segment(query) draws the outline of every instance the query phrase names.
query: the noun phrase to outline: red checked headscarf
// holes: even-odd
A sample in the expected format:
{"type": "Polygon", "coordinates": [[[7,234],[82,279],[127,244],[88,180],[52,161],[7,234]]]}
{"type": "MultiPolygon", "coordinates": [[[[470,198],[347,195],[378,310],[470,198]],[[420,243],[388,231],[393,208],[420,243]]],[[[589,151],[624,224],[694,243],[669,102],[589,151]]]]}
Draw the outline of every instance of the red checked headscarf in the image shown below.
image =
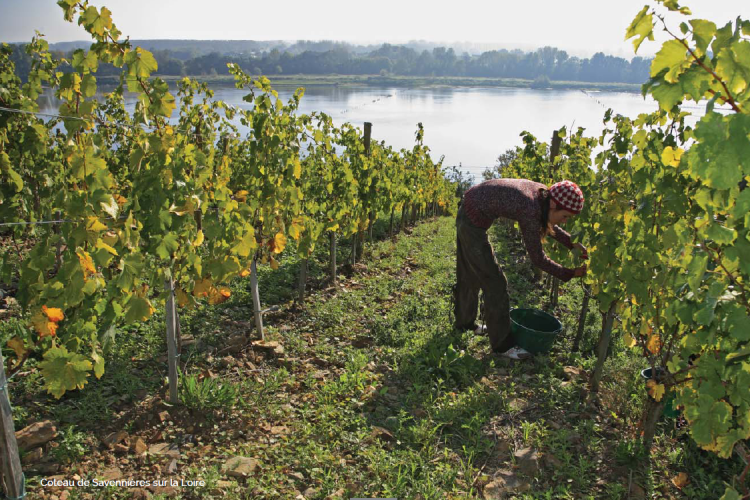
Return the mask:
{"type": "Polygon", "coordinates": [[[575,214],[578,214],[582,210],[584,202],[584,197],[582,192],[576,184],[570,181],[565,180],[555,184],[550,187],[549,192],[552,199],[556,202],[558,206],[575,214]]]}

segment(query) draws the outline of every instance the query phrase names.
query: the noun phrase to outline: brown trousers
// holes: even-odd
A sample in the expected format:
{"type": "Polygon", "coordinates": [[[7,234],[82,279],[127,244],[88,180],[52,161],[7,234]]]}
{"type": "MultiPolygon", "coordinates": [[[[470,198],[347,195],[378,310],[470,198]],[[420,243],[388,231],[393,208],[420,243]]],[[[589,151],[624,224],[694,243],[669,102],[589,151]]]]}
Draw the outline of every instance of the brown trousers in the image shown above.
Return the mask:
{"type": "Polygon", "coordinates": [[[477,315],[479,289],[484,292],[484,317],[491,346],[494,351],[504,352],[514,345],[510,330],[510,304],[507,279],[498,264],[487,234],[487,230],[473,226],[462,205],[458,211],[456,222],[457,236],[457,285],[454,290],[456,328],[462,330],[475,328],[475,322],[477,315]]]}

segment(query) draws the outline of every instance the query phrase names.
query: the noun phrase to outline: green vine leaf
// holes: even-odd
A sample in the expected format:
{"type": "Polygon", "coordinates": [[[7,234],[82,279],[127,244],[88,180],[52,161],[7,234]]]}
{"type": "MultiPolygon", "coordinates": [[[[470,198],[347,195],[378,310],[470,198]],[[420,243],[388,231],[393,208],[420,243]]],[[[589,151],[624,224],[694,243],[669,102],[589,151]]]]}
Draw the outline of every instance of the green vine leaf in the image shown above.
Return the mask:
{"type": "Polygon", "coordinates": [[[62,397],[66,391],[83,388],[87,382],[88,372],[92,370],[92,366],[91,362],[81,355],[76,353],[71,353],[64,347],[51,347],[44,355],[44,359],[40,364],[40,368],[45,381],[45,386],[48,392],[58,399],[62,397]]]}
{"type": "Polygon", "coordinates": [[[647,39],[652,41],[654,40],[653,31],[653,16],[649,12],[649,7],[645,6],[636,16],[627,29],[625,39],[627,40],[634,37],[638,37],[633,42],[635,54],[638,50],[643,41],[647,39]]]}

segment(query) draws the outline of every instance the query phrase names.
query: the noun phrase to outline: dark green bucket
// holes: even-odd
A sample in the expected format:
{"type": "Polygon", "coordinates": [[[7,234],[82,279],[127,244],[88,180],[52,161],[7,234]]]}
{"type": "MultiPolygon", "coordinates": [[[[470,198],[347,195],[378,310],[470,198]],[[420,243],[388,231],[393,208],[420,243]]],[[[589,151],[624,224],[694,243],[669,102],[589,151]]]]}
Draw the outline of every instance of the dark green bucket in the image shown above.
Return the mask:
{"type": "MultiPolygon", "coordinates": [[[[676,418],[679,414],[679,412],[676,408],[675,410],[673,402],[675,397],[674,391],[669,389],[664,396],[664,400],[663,415],[668,418],[676,418]]],[[[650,380],[652,377],[652,368],[647,368],[641,371],[641,376],[644,381],[650,380]]],[[[657,373],[661,369],[657,368],[657,373]]]]}
{"type": "Polygon", "coordinates": [[[516,345],[524,349],[533,354],[544,353],[549,351],[557,335],[562,331],[563,327],[562,323],[553,316],[545,312],[534,309],[519,309],[510,310],[511,326],[511,333],[515,341],[516,345]]]}

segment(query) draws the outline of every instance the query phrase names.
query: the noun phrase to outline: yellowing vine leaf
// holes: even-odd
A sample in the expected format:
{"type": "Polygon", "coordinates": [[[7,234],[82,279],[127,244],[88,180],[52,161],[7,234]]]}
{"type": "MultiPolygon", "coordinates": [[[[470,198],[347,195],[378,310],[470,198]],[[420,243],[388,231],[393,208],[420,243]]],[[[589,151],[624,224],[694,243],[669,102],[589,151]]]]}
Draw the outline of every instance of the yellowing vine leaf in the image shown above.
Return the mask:
{"type": "Polygon", "coordinates": [[[681,472],[675,476],[671,481],[677,489],[682,489],[690,483],[688,474],[684,472],[681,472]]]}
{"type": "Polygon", "coordinates": [[[202,230],[199,230],[197,235],[194,241],[193,240],[193,245],[197,247],[197,246],[201,246],[205,239],[204,234],[202,230]]]}
{"type": "Polygon", "coordinates": [[[636,344],[636,340],[628,333],[626,333],[623,337],[623,342],[626,347],[631,348],[635,346],[636,344]]]}
{"type": "Polygon", "coordinates": [[[212,287],[209,298],[209,304],[213,305],[220,304],[224,302],[231,296],[231,292],[228,287],[222,286],[218,288],[212,287]]]}
{"type": "Polygon", "coordinates": [[[289,233],[292,238],[296,240],[299,240],[301,236],[301,233],[304,229],[303,225],[296,218],[289,228],[289,233]]]}
{"type": "Polygon", "coordinates": [[[107,226],[100,221],[98,217],[87,217],[86,227],[87,231],[92,231],[97,232],[102,231],[107,229],[107,226]]]}
{"type": "Polygon", "coordinates": [[[192,304],[191,300],[189,296],[185,291],[180,288],[175,290],[175,294],[178,306],[183,307],[188,306],[192,304]]]}
{"type": "Polygon", "coordinates": [[[51,322],[58,323],[64,319],[64,315],[63,311],[59,308],[53,308],[55,307],[50,308],[43,304],[42,310],[51,322]]]}
{"type": "Polygon", "coordinates": [[[96,378],[99,379],[103,376],[104,372],[105,363],[104,362],[104,358],[96,351],[92,353],[91,357],[94,362],[93,367],[96,378]]]}
{"type": "Polygon", "coordinates": [[[287,243],[287,237],[282,233],[280,232],[275,235],[273,242],[274,242],[273,248],[273,252],[277,254],[282,253],[287,243]]]}
{"type": "Polygon", "coordinates": [[[50,336],[55,336],[58,327],[57,323],[63,319],[63,314],[61,310],[56,308],[47,308],[44,305],[41,310],[37,311],[30,319],[31,324],[36,331],[41,337],[50,336]],[[53,319],[49,318],[48,311],[51,311],[53,319]]]}
{"type": "Polygon", "coordinates": [[[653,31],[653,24],[652,15],[648,12],[649,8],[647,5],[638,13],[626,31],[626,39],[637,37],[633,42],[634,47],[636,54],[644,39],[654,40],[653,31]]]}
{"type": "Polygon", "coordinates": [[[648,322],[644,320],[644,321],[641,322],[641,324],[639,332],[641,336],[645,336],[650,335],[653,329],[648,323],[648,322]]]}
{"type": "Polygon", "coordinates": [[[187,214],[193,214],[195,210],[199,208],[201,203],[199,198],[194,195],[187,199],[185,203],[179,206],[177,206],[174,204],[171,205],[169,211],[179,216],[187,214]]]}
{"type": "Polygon", "coordinates": [[[28,351],[25,346],[24,341],[19,336],[15,336],[7,342],[7,346],[12,349],[15,353],[19,361],[25,356],[28,351]]]}
{"type": "Polygon", "coordinates": [[[685,151],[681,148],[673,149],[670,145],[663,150],[661,157],[662,163],[665,165],[676,167],[680,165],[680,159],[685,151]]]}
{"type": "Polygon", "coordinates": [[[116,250],[111,246],[105,242],[101,238],[97,240],[97,242],[95,246],[97,249],[102,249],[115,256],[119,256],[116,250]]]}
{"type": "Polygon", "coordinates": [[[80,264],[84,274],[84,279],[87,280],[91,275],[96,273],[96,269],[90,254],[84,250],[80,249],[75,253],[78,255],[80,264]]]}
{"type": "Polygon", "coordinates": [[[663,384],[659,384],[654,380],[648,380],[646,385],[648,390],[649,395],[656,401],[661,401],[665,392],[665,388],[663,384]]]}
{"type": "Polygon", "coordinates": [[[211,278],[205,278],[196,281],[193,291],[193,295],[196,297],[207,297],[213,285],[211,278]]]}
{"type": "Polygon", "coordinates": [[[657,334],[652,334],[648,339],[646,347],[652,354],[656,354],[660,352],[662,344],[660,336],[657,334]]]}

